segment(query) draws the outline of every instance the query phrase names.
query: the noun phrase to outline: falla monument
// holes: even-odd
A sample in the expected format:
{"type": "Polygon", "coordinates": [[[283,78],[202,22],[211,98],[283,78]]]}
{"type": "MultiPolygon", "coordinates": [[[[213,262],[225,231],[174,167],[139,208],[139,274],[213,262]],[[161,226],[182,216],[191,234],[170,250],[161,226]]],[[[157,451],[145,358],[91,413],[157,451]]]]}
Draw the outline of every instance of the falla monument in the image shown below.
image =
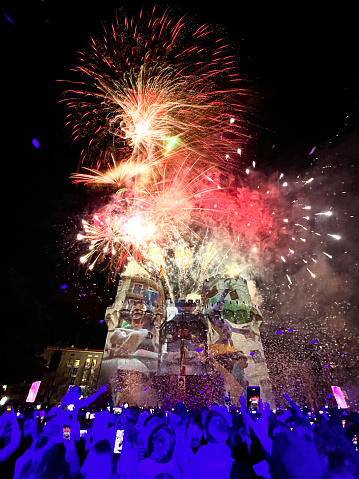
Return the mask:
{"type": "Polygon", "coordinates": [[[108,328],[100,374],[99,382],[108,384],[114,405],[125,403],[146,407],[173,407],[179,400],[189,407],[198,407],[215,402],[219,404],[238,404],[240,395],[246,397],[247,386],[260,387],[263,402],[273,403],[271,386],[260,334],[260,326],[263,320],[260,310],[252,301],[246,280],[239,276],[232,278],[216,275],[205,280],[200,295],[193,294],[186,298],[172,302],[166,298],[161,279],[145,274],[130,274],[121,276],[114,303],[106,309],[105,318],[108,328]]]}

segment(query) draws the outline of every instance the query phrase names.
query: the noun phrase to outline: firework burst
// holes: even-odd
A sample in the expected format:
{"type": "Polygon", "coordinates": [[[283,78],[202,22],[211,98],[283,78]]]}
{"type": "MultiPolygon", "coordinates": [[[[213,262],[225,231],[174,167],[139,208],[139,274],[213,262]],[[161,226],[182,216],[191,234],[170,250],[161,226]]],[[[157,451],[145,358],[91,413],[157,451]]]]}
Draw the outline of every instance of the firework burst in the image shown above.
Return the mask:
{"type": "Polygon", "coordinates": [[[74,71],[85,75],[86,82],[75,82],[75,87],[65,93],[65,100],[69,109],[69,123],[73,123],[73,138],[90,138],[88,151],[82,155],[98,168],[102,162],[106,164],[109,153],[119,152],[145,156],[140,160],[153,161],[153,156],[169,156],[173,150],[180,150],[204,161],[224,163],[234,156],[239,147],[239,137],[244,137],[240,122],[230,122],[232,116],[243,117],[243,109],[238,102],[238,94],[242,92],[237,85],[239,80],[234,57],[228,54],[228,47],[223,39],[207,25],[197,27],[185,16],[176,21],[171,18],[169,10],[161,15],[154,13],[146,22],[141,12],[139,21],[123,17],[121,26],[118,19],[110,28],[105,28],[104,40],[92,40],[92,50],[81,57],[81,63],[74,71]]]}
{"type": "MultiPolygon", "coordinates": [[[[193,176],[194,166],[188,168],[185,163],[167,178],[165,169],[159,181],[153,176],[149,187],[138,182],[135,188],[128,190],[124,189],[121,194],[114,194],[106,205],[94,214],[90,220],[82,220],[83,232],[78,235],[78,240],[87,243],[89,250],[87,254],[82,257],[82,262],[92,261],[91,268],[97,262],[110,258],[110,264],[111,268],[119,269],[129,255],[141,259],[141,264],[155,265],[158,270],[166,261],[163,256],[163,252],[154,254],[156,248],[166,248],[175,251],[179,243],[189,245],[202,240],[196,230],[202,223],[202,214],[209,211],[201,207],[202,197],[210,197],[219,190],[208,186],[208,179],[211,169],[207,168],[193,176]]],[[[214,210],[219,215],[220,211],[214,210]]]]}

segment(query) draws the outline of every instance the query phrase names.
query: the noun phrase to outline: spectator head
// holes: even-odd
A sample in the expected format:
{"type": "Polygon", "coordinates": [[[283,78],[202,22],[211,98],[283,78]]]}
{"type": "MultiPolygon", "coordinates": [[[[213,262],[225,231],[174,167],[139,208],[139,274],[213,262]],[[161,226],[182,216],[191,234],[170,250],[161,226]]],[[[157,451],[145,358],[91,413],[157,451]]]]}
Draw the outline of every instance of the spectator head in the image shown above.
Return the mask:
{"type": "Polygon", "coordinates": [[[105,430],[108,428],[110,419],[110,415],[109,411],[105,410],[107,411],[101,411],[97,412],[93,421],[93,430],[99,431],[100,430],[105,430]]]}
{"type": "Polygon", "coordinates": [[[64,445],[60,443],[55,443],[48,449],[44,453],[37,472],[36,477],[40,479],[70,479],[70,470],[68,465],[65,459],[65,455],[66,451],[64,445]]]}
{"type": "Polygon", "coordinates": [[[182,403],[178,402],[180,403],[177,403],[174,409],[174,412],[179,415],[182,419],[185,419],[187,415],[187,410],[186,406],[182,403]]]}
{"type": "Polygon", "coordinates": [[[107,440],[101,440],[96,443],[93,448],[97,455],[104,455],[111,454],[112,451],[111,448],[110,442],[107,440]]]}
{"type": "Polygon", "coordinates": [[[110,478],[112,473],[113,467],[112,459],[113,455],[112,449],[108,440],[99,440],[89,452],[81,469],[81,474],[84,479],[96,479],[100,477],[104,479],[110,478]]]}
{"type": "Polygon", "coordinates": [[[294,479],[324,479],[325,466],[319,455],[313,440],[307,435],[302,435],[289,430],[274,436],[272,450],[272,462],[275,473],[274,477],[282,477],[294,479]]]}
{"type": "Polygon", "coordinates": [[[164,424],[160,424],[153,430],[149,436],[148,440],[148,444],[147,448],[149,457],[156,463],[168,463],[172,458],[174,450],[175,442],[175,434],[173,429],[171,426],[164,424]]]}
{"type": "Polygon", "coordinates": [[[209,408],[207,407],[202,407],[201,414],[200,412],[201,422],[202,426],[205,427],[205,424],[206,418],[209,412],[209,408]]]}
{"type": "Polygon", "coordinates": [[[65,404],[70,404],[71,400],[75,401],[79,400],[82,394],[81,388],[78,386],[76,385],[71,387],[63,399],[63,401],[66,397],[66,401],[65,404]]]}
{"type": "Polygon", "coordinates": [[[230,428],[233,426],[232,421],[232,417],[230,413],[229,413],[227,408],[223,405],[222,405],[218,407],[218,412],[222,414],[222,415],[226,421],[228,427],[230,428]]]}
{"type": "Polygon", "coordinates": [[[302,436],[309,437],[312,439],[314,438],[314,432],[310,425],[309,421],[303,418],[296,418],[294,422],[293,423],[289,423],[289,427],[293,427],[296,433],[302,436]]]}
{"type": "Polygon", "coordinates": [[[137,409],[132,407],[128,407],[130,408],[125,409],[122,414],[125,418],[126,424],[128,425],[130,424],[134,426],[137,423],[138,419],[139,413],[137,409]]]}
{"type": "Polygon", "coordinates": [[[351,463],[340,451],[334,454],[332,453],[328,454],[328,463],[329,467],[328,474],[328,479],[358,479],[358,465],[351,463]]]}
{"type": "Polygon", "coordinates": [[[194,449],[199,447],[200,446],[203,433],[202,427],[197,423],[192,421],[191,421],[186,424],[185,437],[190,443],[190,448],[194,449]]]}
{"type": "Polygon", "coordinates": [[[142,431],[144,426],[144,424],[147,418],[151,416],[150,415],[147,411],[143,411],[139,413],[138,419],[136,424],[136,428],[138,431],[142,431]]]}
{"type": "Polygon", "coordinates": [[[147,451],[148,443],[148,439],[151,433],[158,425],[163,424],[164,424],[163,420],[155,416],[150,415],[144,422],[142,433],[141,435],[143,444],[145,445],[147,451]]]}
{"type": "Polygon", "coordinates": [[[175,430],[178,428],[182,428],[184,424],[184,422],[181,416],[178,414],[174,412],[173,412],[169,414],[168,419],[168,420],[171,425],[175,430]]]}
{"type": "Polygon", "coordinates": [[[32,441],[34,442],[38,439],[39,435],[39,431],[37,425],[38,427],[36,420],[28,418],[24,421],[23,428],[23,433],[24,437],[29,436],[31,436],[32,441]]]}
{"type": "Polygon", "coordinates": [[[205,437],[209,443],[216,443],[220,444],[225,442],[228,438],[228,429],[226,421],[220,412],[212,411],[207,414],[205,425],[205,437]]]}

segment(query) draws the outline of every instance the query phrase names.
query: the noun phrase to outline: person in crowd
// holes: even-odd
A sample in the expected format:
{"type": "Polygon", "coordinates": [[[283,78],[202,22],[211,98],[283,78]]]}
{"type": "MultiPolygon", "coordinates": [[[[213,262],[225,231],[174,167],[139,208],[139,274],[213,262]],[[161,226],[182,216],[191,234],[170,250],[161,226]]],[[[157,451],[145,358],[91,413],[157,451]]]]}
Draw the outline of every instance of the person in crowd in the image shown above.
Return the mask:
{"type": "Polygon", "coordinates": [[[216,411],[210,411],[206,418],[204,435],[207,440],[207,445],[201,446],[192,460],[185,469],[183,475],[183,479],[189,479],[193,478],[202,479],[219,476],[222,479],[229,479],[232,465],[234,461],[231,456],[231,451],[226,442],[228,438],[228,427],[225,419],[222,414],[216,411]]]}
{"type": "Polygon", "coordinates": [[[148,457],[139,462],[137,475],[138,479],[153,479],[160,474],[167,474],[172,475],[174,479],[181,479],[181,469],[173,459],[175,443],[176,439],[174,430],[170,425],[164,424],[157,425],[149,435],[147,446],[147,453],[148,457]]]}
{"type": "Polygon", "coordinates": [[[89,452],[81,469],[81,474],[83,479],[111,479],[113,474],[114,466],[114,462],[113,451],[110,442],[106,439],[102,439],[94,444],[92,448],[89,452]]]}
{"type": "MultiPolygon", "coordinates": [[[[359,414],[354,411],[350,413],[336,409],[329,411],[325,408],[309,417],[285,394],[288,405],[287,410],[271,411],[269,405],[260,404],[259,410],[254,414],[247,412],[243,397],[239,413],[236,407],[229,412],[226,407],[217,405],[197,411],[190,411],[180,402],[173,411],[154,410],[146,411],[131,406],[118,416],[108,410],[95,413],[95,419],[87,425],[87,441],[77,437],[76,428],[80,426],[78,418],[73,414],[71,424],[63,424],[62,419],[68,420],[70,411],[61,407],[46,415],[42,421],[31,410],[17,416],[10,406],[0,417],[0,479],[92,479],[100,477],[106,479],[297,479],[359,479],[359,456],[357,448],[357,437],[359,433],[359,414]],[[116,447],[117,434],[123,438],[121,448],[116,447]]],[[[64,398],[63,404],[80,406],[79,391],[75,390],[64,398]]],[[[86,402],[93,402],[93,395],[86,402]]]]}
{"type": "Polygon", "coordinates": [[[42,458],[38,468],[35,476],[30,475],[29,477],[35,477],[39,479],[70,479],[73,477],[70,473],[70,467],[65,457],[66,455],[66,450],[64,444],[59,443],[55,442],[45,452],[42,458]]]}
{"type": "Polygon", "coordinates": [[[31,444],[30,448],[25,451],[23,455],[18,458],[15,464],[15,469],[13,479],[18,479],[24,475],[25,473],[28,474],[31,472],[35,474],[39,467],[39,465],[46,450],[53,444],[50,440],[48,436],[41,435],[39,439],[31,444]]]}
{"type": "Polygon", "coordinates": [[[78,413],[81,408],[86,407],[92,403],[103,393],[107,390],[107,386],[105,384],[99,388],[97,392],[88,397],[82,398],[82,392],[80,386],[72,386],[63,398],[57,412],[57,415],[61,411],[66,411],[73,414],[73,416],[77,418],[78,413]]]}
{"type": "Polygon", "coordinates": [[[21,432],[14,410],[11,405],[8,411],[4,412],[0,417],[0,477],[5,477],[6,474],[9,474],[9,471],[13,469],[16,459],[16,452],[21,443],[21,432]]]}

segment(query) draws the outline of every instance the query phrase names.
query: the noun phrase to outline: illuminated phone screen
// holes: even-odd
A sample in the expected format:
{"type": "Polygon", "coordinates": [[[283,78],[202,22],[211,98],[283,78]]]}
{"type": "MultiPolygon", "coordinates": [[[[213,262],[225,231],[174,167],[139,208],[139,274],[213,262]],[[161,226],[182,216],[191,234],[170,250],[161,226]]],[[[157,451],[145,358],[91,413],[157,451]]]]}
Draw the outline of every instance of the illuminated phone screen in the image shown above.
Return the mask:
{"type": "Polygon", "coordinates": [[[124,431],[123,429],[118,429],[116,433],[116,437],[114,447],[114,453],[118,454],[121,453],[123,445],[124,431]]]}
{"type": "Polygon", "coordinates": [[[247,387],[247,409],[250,410],[257,410],[259,409],[260,397],[260,387],[247,387]]]}
{"type": "Polygon", "coordinates": [[[71,429],[69,425],[64,425],[63,428],[63,439],[67,441],[71,440],[70,439],[70,437],[71,429]]]}

